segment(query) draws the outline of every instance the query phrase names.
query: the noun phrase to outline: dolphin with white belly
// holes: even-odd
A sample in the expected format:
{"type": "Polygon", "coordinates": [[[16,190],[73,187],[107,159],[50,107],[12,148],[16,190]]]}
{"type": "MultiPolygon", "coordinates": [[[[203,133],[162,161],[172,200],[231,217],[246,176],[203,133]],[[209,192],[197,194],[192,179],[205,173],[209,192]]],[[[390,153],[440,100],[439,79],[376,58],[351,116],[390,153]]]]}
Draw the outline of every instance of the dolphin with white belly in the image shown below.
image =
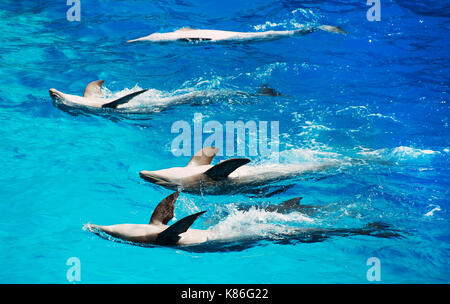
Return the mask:
{"type": "Polygon", "coordinates": [[[48,91],[56,106],[64,110],[79,109],[86,111],[96,112],[103,109],[112,110],[119,113],[136,114],[142,114],[156,112],[160,112],[170,107],[180,105],[187,104],[195,102],[199,98],[218,97],[222,96],[235,95],[280,97],[286,97],[274,89],[270,88],[267,84],[262,85],[256,93],[252,93],[236,91],[221,93],[220,91],[208,90],[194,91],[178,94],[174,94],[170,96],[160,96],[156,97],[150,96],[144,101],[141,100],[139,103],[131,103],[132,99],[148,91],[147,89],[137,91],[118,98],[106,98],[102,97],[101,88],[104,82],[103,80],[97,80],[88,84],[86,88],[83,96],[72,95],[63,93],[53,88],[48,91]]]}
{"type": "Polygon", "coordinates": [[[273,40],[287,37],[304,35],[310,33],[318,31],[324,31],[333,33],[344,34],[348,33],[338,26],[320,25],[318,26],[307,26],[294,30],[275,31],[247,32],[239,32],[219,30],[198,29],[190,28],[181,28],[173,32],[161,33],[156,33],[143,37],[127,41],[127,43],[143,41],[156,42],[169,42],[182,41],[186,42],[197,41],[218,42],[231,41],[250,41],[273,40]]]}
{"type": "Polygon", "coordinates": [[[326,169],[334,165],[330,163],[301,165],[249,166],[244,166],[251,161],[245,158],[234,158],[223,161],[215,165],[210,165],[214,157],[220,149],[213,147],[207,147],[197,152],[185,167],[176,167],[154,171],[140,171],[141,178],[147,181],[164,187],[173,190],[182,190],[185,192],[196,194],[211,194],[216,195],[235,192],[237,190],[249,189],[285,179],[293,178],[305,173],[312,173],[317,171],[326,169]]]}
{"type": "MultiPolygon", "coordinates": [[[[292,241],[297,241],[306,243],[323,241],[332,236],[368,235],[377,237],[388,238],[402,237],[398,231],[383,223],[371,223],[361,228],[301,228],[297,227],[277,234],[272,238],[268,235],[255,235],[249,234],[238,236],[234,235],[222,235],[213,229],[202,230],[189,228],[205,211],[199,212],[185,217],[169,226],[169,222],[174,216],[174,206],[180,192],[175,192],[159,203],[152,214],[149,224],[121,224],[104,226],[91,224],[85,224],[85,229],[105,239],[119,240],[140,246],[157,245],[181,248],[188,251],[204,252],[209,251],[220,251],[241,250],[249,248],[259,241],[269,239],[278,242],[284,243],[292,241]]],[[[282,203],[279,207],[284,211],[291,208],[295,211],[302,206],[298,204],[299,198],[282,203]]],[[[276,212],[281,210],[266,210],[270,212],[276,212]]]]}
{"type": "Polygon", "coordinates": [[[190,229],[190,227],[198,217],[205,213],[205,211],[190,215],[169,226],[167,224],[174,216],[174,205],[179,195],[179,192],[175,192],[159,203],[152,214],[149,224],[122,224],[106,226],[102,226],[90,224],[85,225],[88,230],[102,236],[101,232],[116,238],[133,243],[144,244],[151,244],[167,246],[187,245],[207,242],[209,231],[204,230],[190,229]]]}
{"type": "Polygon", "coordinates": [[[123,105],[127,103],[135,97],[147,91],[147,89],[141,90],[127,95],[119,98],[104,98],[100,95],[102,95],[101,88],[104,82],[103,80],[99,80],[89,83],[86,87],[83,96],[72,95],[63,93],[53,88],[49,90],[50,97],[52,98],[56,105],[62,105],[70,107],[79,108],[104,109],[116,109],[123,105]]]}

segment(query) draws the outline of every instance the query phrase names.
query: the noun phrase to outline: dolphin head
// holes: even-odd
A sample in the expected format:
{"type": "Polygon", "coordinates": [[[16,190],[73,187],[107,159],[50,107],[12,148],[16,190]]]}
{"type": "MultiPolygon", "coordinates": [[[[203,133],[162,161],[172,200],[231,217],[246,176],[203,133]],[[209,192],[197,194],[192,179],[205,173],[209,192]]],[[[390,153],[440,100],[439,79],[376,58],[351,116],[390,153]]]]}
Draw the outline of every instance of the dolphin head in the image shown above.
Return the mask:
{"type": "Polygon", "coordinates": [[[129,43],[141,41],[162,42],[173,41],[173,33],[154,33],[147,36],[131,40],[128,40],[127,43],[129,43]]]}
{"type": "Polygon", "coordinates": [[[50,89],[49,90],[49,94],[53,101],[56,102],[60,102],[60,101],[65,99],[64,96],[65,94],[53,88],[52,88],[50,89]]]}
{"type": "Polygon", "coordinates": [[[59,107],[64,106],[71,106],[83,104],[85,99],[84,97],[73,95],[63,93],[53,88],[49,89],[49,94],[53,101],[55,105],[59,107]]]}
{"type": "Polygon", "coordinates": [[[175,180],[162,175],[163,174],[159,174],[155,171],[140,171],[140,177],[145,180],[152,183],[159,185],[172,190],[176,190],[181,186],[179,182],[175,181],[175,180]]]}

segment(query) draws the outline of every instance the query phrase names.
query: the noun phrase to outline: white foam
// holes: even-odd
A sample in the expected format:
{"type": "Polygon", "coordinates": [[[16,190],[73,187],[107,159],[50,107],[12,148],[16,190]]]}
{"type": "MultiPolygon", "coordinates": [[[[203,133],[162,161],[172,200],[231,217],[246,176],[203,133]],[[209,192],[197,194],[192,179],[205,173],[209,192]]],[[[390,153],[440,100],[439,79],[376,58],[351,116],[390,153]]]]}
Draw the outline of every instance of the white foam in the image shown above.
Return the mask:
{"type": "Polygon", "coordinates": [[[414,159],[426,157],[428,156],[440,154],[440,152],[429,149],[420,149],[404,146],[400,146],[395,148],[389,149],[379,149],[375,150],[365,149],[357,153],[368,158],[375,158],[380,159],[401,161],[402,160],[414,159]]]}
{"type": "MultiPolygon", "coordinates": [[[[168,107],[176,105],[191,103],[197,98],[204,98],[216,96],[220,92],[213,90],[197,90],[194,88],[189,88],[187,89],[181,89],[171,92],[166,92],[155,89],[148,89],[146,92],[135,97],[129,102],[117,108],[121,110],[135,112],[141,112],[145,111],[158,112],[168,107]]],[[[102,88],[103,97],[108,98],[119,98],[143,89],[139,85],[135,85],[132,89],[126,88],[113,94],[106,86],[102,88]]]]}
{"type": "Polygon", "coordinates": [[[311,24],[317,24],[320,18],[319,14],[310,9],[299,8],[291,11],[292,16],[278,22],[267,21],[264,23],[252,26],[254,30],[260,31],[264,31],[276,28],[287,29],[299,29],[307,26],[311,24]]]}
{"type": "Polygon", "coordinates": [[[274,212],[270,212],[254,207],[249,210],[245,211],[232,210],[230,215],[216,225],[208,229],[210,233],[210,238],[214,240],[223,239],[235,239],[253,237],[264,237],[288,233],[298,227],[299,223],[307,225],[314,222],[314,220],[300,213],[296,212],[285,214],[274,212]],[[291,225],[296,223],[297,227],[291,225]]]}
{"type": "Polygon", "coordinates": [[[442,211],[441,210],[440,206],[434,205],[432,206],[437,206],[430,211],[425,214],[425,216],[429,217],[434,215],[434,212],[438,211],[442,211]]]}
{"type": "Polygon", "coordinates": [[[254,29],[258,31],[264,31],[268,29],[268,28],[272,28],[280,26],[283,26],[287,24],[283,23],[275,23],[267,21],[266,22],[266,23],[253,26],[254,29]]]}

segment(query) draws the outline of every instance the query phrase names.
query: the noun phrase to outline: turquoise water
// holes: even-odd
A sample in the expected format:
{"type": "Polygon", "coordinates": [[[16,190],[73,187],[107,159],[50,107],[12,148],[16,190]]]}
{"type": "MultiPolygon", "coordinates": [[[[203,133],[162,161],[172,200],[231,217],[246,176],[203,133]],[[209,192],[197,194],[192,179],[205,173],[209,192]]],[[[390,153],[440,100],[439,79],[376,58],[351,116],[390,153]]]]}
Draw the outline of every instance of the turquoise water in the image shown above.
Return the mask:
{"type": "MultiPolygon", "coordinates": [[[[0,74],[0,158],[3,170],[0,179],[0,283],[67,283],[68,259],[75,256],[81,261],[81,283],[367,283],[368,259],[375,256],[381,261],[381,280],[385,283],[449,283],[449,159],[448,92],[450,71],[448,62],[450,21],[444,4],[403,1],[383,1],[381,22],[367,22],[365,1],[161,1],[82,1],[80,22],[67,22],[65,1],[7,1],[0,3],[0,74]],[[295,181],[294,186],[267,199],[253,195],[213,196],[180,195],[174,215],[178,219],[201,210],[208,210],[193,226],[200,229],[213,228],[226,235],[241,231],[262,235],[292,226],[351,228],[380,220],[402,231],[403,238],[379,238],[368,236],[333,237],[314,243],[262,241],[241,251],[195,252],[163,247],[144,248],[101,239],[82,229],[85,224],[147,223],[156,204],[172,192],[142,181],[137,172],[186,165],[190,157],[173,157],[171,144],[176,135],[170,131],[174,121],[185,120],[192,124],[195,113],[202,113],[204,121],[280,121],[280,162],[287,164],[311,164],[329,160],[346,162],[345,166],[295,181]],[[88,82],[105,79],[105,94],[119,94],[147,87],[146,100],[193,91],[224,92],[254,92],[265,82],[288,97],[273,97],[221,94],[199,98],[194,104],[177,106],[158,113],[138,116],[67,113],[54,106],[48,94],[49,87],[80,96],[88,82]],[[159,31],[171,31],[182,27],[209,28],[239,31],[290,30],[307,23],[339,25],[350,33],[345,36],[319,32],[301,37],[250,44],[126,44],[125,41],[159,31]],[[303,203],[326,206],[321,216],[305,216],[297,212],[283,215],[253,209],[249,212],[239,211],[235,203],[277,203],[295,196],[304,196],[303,203]]],[[[273,164],[271,157],[251,156],[252,163],[273,164]]]]}

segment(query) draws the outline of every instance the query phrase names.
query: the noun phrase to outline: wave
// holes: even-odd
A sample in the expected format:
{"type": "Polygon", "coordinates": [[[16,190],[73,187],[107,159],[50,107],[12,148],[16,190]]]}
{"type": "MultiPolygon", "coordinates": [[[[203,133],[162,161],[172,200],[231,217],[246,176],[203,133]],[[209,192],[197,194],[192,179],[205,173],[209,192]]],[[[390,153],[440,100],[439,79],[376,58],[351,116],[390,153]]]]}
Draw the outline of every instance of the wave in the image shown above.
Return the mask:
{"type": "Polygon", "coordinates": [[[363,159],[372,160],[376,160],[397,161],[395,162],[404,161],[421,159],[424,160],[429,159],[434,156],[442,154],[445,150],[444,148],[443,152],[428,149],[421,149],[405,146],[401,146],[393,148],[386,148],[374,150],[366,149],[362,149],[364,150],[357,153],[365,158],[363,159]]]}
{"type": "Polygon", "coordinates": [[[266,21],[265,23],[259,24],[252,26],[254,30],[259,31],[264,31],[276,29],[299,29],[306,26],[313,25],[317,25],[322,17],[321,15],[311,9],[298,8],[291,11],[291,16],[278,22],[274,21],[266,21]]]}
{"type": "Polygon", "coordinates": [[[230,205],[229,207],[230,215],[214,226],[208,229],[211,234],[211,240],[230,239],[235,239],[253,237],[274,237],[281,234],[288,234],[298,228],[299,224],[306,225],[314,223],[313,219],[298,212],[293,212],[286,214],[266,211],[256,207],[252,207],[247,211],[240,211],[236,209],[232,209],[236,206],[230,205]]]}
{"type": "MultiPolygon", "coordinates": [[[[168,107],[185,104],[193,103],[197,99],[203,98],[205,99],[226,93],[215,90],[206,90],[182,89],[171,92],[167,92],[154,89],[148,89],[148,91],[134,98],[126,104],[118,108],[119,111],[128,112],[160,112],[168,107]]],[[[103,97],[108,98],[119,98],[132,93],[142,90],[141,86],[135,85],[132,89],[126,88],[120,91],[113,93],[106,87],[102,88],[103,97]]]]}

